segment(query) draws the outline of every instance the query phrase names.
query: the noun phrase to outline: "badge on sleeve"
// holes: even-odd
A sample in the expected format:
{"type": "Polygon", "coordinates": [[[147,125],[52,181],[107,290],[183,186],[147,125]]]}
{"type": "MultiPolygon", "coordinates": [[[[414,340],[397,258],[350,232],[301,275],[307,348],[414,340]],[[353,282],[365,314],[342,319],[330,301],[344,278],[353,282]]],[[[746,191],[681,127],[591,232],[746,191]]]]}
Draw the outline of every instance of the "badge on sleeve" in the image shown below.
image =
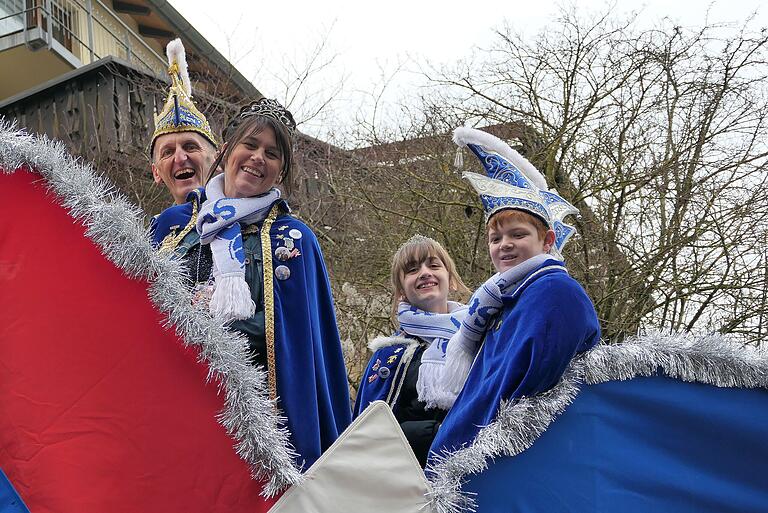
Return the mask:
{"type": "Polygon", "coordinates": [[[286,247],[282,246],[281,246],[277,248],[276,247],[275,254],[276,258],[281,261],[285,261],[289,259],[290,258],[291,250],[286,247]]]}
{"type": "Polygon", "coordinates": [[[282,281],[287,280],[290,276],[291,272],[289,268],[284,265],[280,265],[273,270],[277,279],[282,281]]]}

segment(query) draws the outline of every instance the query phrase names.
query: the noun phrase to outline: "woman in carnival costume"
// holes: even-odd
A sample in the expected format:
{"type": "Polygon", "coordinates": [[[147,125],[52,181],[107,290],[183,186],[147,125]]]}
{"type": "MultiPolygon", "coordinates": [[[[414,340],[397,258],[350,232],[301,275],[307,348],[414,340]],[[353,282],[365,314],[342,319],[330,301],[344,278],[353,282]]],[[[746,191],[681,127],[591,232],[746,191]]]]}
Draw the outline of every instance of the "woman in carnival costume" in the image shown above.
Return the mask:
{"type": "Polygon", "coordinates": [[[448,344],[443,384],[455,400],[432,445],[431,452],[439,455],[472,443],[480,430],[495,420],[501,402],[546,391],[557,383],[574,356],[590,349],[600,341],[600,328],[594,307],[582,287],[569,276],[560,252],[575,229],[563,223],[563,217],[579,212],[555,192],[548,190],[546,182],[537,169],[504,142],[486,132],[461,127],[454,132],[454,141],[461,147],[467,147],[479,158],[487,174],[463,173],[479,194],[486,217],[489,253],[497,273],[475,292],[469,302],[469,311],[460,328],[448,344]]]}
{"type": "Polygon", "coordinates": [[[358,391],[354,415],[358,415],[374,400],[383,400],[389,404],[407,439],[422,466],[426,464],[428,450],[440,424],[447,413],[446,404],[448,400],[440,384],[440,376],[444,363],[446,342],[457,330],[466,314],[467,306],[448,300],[450,292],[469,294],[468,290],[457,273],[455,263],[443,247],[436,240],[416,234],[401,246],[392,258],[391,281],[393,292],[392,312],[399,328],[393,336],[374,339],[368,346],[374,353],[367,367],[358,391]]]}
{"type": "MultiPolygon", "coordinates": [[[[195,300],[208,303],[211,315],[230,321],[229,327],[247,337],[252,363],[263,366],[267,372],[270,395],[284,415],[299,467],[306,469],[331,445],[351,421],[347,379],[327,272],[319,245],[313,231],[293,216],[277,185],[290,179],[292,164],[292,138],[296,126],[292,115],[275,100],[263,98],[245,107],[230,121],[225,132],[225,143],[211,169],[211,174],[221,165],[224,172],[213,177],[203,190],[191,195],[191,214],[181,230],[155,235],[155,240],[162,240],[161,249],[171,250],[183,260],[195,289],[195,300]]],[[[163,212],[154,225],[166,227],[165,216],[176,216],[176,206],[163,212]]]]}

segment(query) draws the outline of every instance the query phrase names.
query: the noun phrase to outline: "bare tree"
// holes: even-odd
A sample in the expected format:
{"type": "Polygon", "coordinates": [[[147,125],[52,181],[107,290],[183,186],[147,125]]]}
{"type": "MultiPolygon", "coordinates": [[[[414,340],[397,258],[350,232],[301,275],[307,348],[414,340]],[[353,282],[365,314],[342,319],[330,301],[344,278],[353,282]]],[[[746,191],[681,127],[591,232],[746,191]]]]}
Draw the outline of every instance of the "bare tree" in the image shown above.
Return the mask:
{"type": "MultiPolygon", "coordinates": [[[[370,287],[381,287],[387,260],[400,242],[415,231],[431,235],[445,243],[468,281],[476,283],[489,272],[482,222],[474,195],[449,167],[454,153],[446,133],[464,122],[485,127],[515,145],[544,172],[549,183],[580,208],[581,216],[576,222],[581,235],[566,251],[570,268],[594,299],[605,335],[612,340],[643,330],[720,331],[745,342],[757,343],[766,330],[766,221],[768,202],[766,51],[767,33],[716,25],[690,30],[664,24],[655,29],[639,29],[634,18],[618,20],[608,15],[587,20],[567,11],[535,39],[527,41],[507,26],[498,32],[497,45],[452,68],[425,67],[432,86],[422,97],[420,111],[409,110],[397,141],[372,144],[336,170],[337,192],[357,213],[349,218],[348,229],[372,242],[364,249],[378,271],[367,274],[370,287]]],[[[359,252],[338,259],[360,259],[359,252]]],[[[354,282],[364,291],[363,278],[354,282]]]]}
{"type": "MultiPolygon", "coordinates": [[[[640,29],[634,19],[617,20],[609,15],[587,20],[567,11],[536,38],[527,41],[507,26],[498,31],[496,45],[451,68],[424,67],[430,85],[420,96],[403,101],[395,115],[383,116],[379,110],[345,134],[344,147],[361,146],[350,152],[305,135],[296,139],[297,169],[290,201],[318,236],[328,264],[350,371],[349,382],[356,385],[367,357],[365,342],[390,331],[388,274],[391,255],[411,235],[419,233],[439,239],[455,259],[467,284],[478,285],[492,272],[485,243],[485,226],[476,196],[453,167],[456,148],[450,140],[451,129],[470,122],[510,142],[545,173],[548,183],[580,208],[579,235],[565,250],[569,268],[594,299],[605,335],[613,341],[641,330],[721,331],[743,342],[759,342],[765,334],[768,315],[768,232],[764,227],[768,214],[766,49],[767,33],[714,25],[692,30],[663,24],[654,29],[640,29]]],[[[137,144],[135,153],[105,154],[98,166],[117,178],[121,188],[153,214],[164,203],[151,184],[148,163],[137,144]]],[[[302,64],[287,68],[281,99],[304,103],[300,88],[314,88],[312,72],[327,73],[333,61],[324,39],[302,64]]],[[[192,77],[206,83],[195,99],[218,127],[246,100],[215,96],[227,88],[206,77],[192,77]]],[[[307,101],[306,119],[316,119],[317,106],[331,110],[335,93],[317,103],[307,101]]],[[[376,106],[387,86],[387,77],[371,94],[376,106]]],[[[132,84],[147,99],[147,84],[132,84]]],[[[478,163],[468,157],[466,167],[479,172],[478,163]]],[[[136,118],[142,131],[152,122],[136,118]]],[[[162,87],[154,94],[164,98],[162,87]]]]}
{"type": "Polygon", "coordinates": [[[316,134],[321,133],[323,138],[332,138],[333,127],[337,124],[334,107],[340,102],[345,89],[346,73],[340,69],[338,54],[333,50],[331,40],[333,25],[320,31],[315,37],[307,38],[304,46],[291,55],[283,55],[275,69],[260,71],[257,77],[264,87],[271,88],[268,94],[272,95],[291,111],[300,130],[316,134]]]}

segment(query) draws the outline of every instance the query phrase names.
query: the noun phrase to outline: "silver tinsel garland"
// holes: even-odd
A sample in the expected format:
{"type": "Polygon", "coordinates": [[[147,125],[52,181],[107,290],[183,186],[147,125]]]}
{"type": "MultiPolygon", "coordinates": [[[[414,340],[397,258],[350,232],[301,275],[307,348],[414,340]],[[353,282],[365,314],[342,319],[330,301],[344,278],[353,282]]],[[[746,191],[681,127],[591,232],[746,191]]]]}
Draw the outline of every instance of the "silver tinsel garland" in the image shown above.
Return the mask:
{"type": "Polygon", "coordinates": [[[432,487],[430,502],[435,511],[442,513],[455,513],[474,510],[475,503],[472,497],[462,492],[461,486],[471,474],[482,472],[495,457],[516,455],[529,448],[548,427],[576,398],[582,384],[595,384],[655,375],[659,370],[671,378],[721,387],[760,388],[768,389],[768,353],[758,348],[744,347],[727,340],[721,335],[694,336],[690,334],[668,335],[657,334],[637,337],[617,345],[599,345],[573,361],[558,384],[542,394],[501,403],[496,421],[481,429],[472,444],[458,450],[441,454],[427,471],[432,487]]]}
{"type": "Polygon", "coordinates": [[[177,262],[157,254],[152,248],[143,221],[144,213],[118,193],[106,178],[96,174],[90,166],[70,156],[62,143],[49,140],[44,136],[29,135],[0,118],[0,166],[7,174],[22,168],[39,174],[45,179],[46,185],[73,217],[86,227],[86,235],[100,247],[103,254],[132,278],[149,280],[149,296],[159,310],[167,316],[167,327],[173,326],[185,344],[200,349],[200,357],[209,366],[208,379],[216,382],[225,400],[225,407],[218,419],[235,442],[236,451],[249,465],[254,478],[266,482],[261,494],[271,498],[289,486],[300,482],[303,476],[294,463],[295,453],[290,445],[288,432],[274,402],[269,399],[266,373],[247,362],[247,343],[243,337],[225,328],[223,323],[212,318],[206,310],[192,305],[190,292],[183,283],[183,271],[177,262]]]}

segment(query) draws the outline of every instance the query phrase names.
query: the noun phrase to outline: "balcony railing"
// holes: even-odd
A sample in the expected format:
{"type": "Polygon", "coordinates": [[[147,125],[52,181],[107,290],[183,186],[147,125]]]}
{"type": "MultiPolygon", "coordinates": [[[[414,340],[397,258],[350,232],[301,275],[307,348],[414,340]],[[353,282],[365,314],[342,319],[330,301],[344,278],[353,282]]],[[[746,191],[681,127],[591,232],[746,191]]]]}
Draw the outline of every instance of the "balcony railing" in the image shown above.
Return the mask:
{"type": "Polygon", "coordinates": [[[25,44],[34,50],[45,46],[52,48],[54,40],[82,63],[86,64],[107,56],[115,56],[146,70],[160,74],[167,65],[165,60],[108,7],[100,0],[0,0],[0,37],[22,32],[25,44]]]}

